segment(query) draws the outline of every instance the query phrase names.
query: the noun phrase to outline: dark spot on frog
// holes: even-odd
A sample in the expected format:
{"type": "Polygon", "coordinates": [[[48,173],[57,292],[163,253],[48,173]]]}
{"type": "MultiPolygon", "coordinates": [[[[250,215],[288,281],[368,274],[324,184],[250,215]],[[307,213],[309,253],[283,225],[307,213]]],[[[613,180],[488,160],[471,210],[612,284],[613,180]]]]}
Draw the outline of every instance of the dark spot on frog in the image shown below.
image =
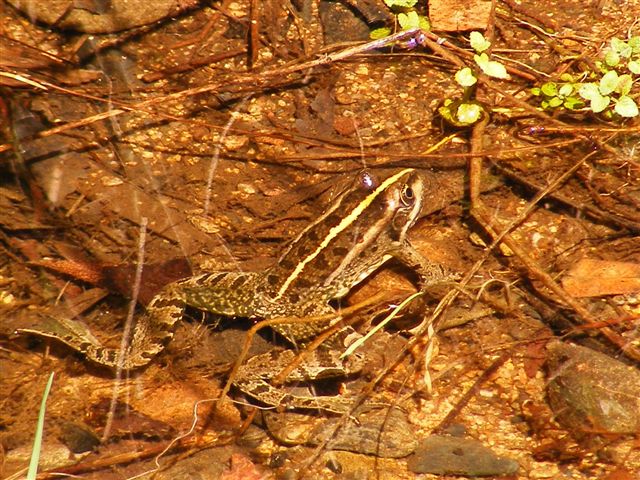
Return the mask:
{"type": "Polygon", "coordinates": [[[246,283],[246,277],[240,276],[234,280],[231,284],[231,289],[236,290],[246,283]]]}
{"type": "Polygon", "coordinates": [[[313,228],[306,233],[307,239],[308,239],[314,242],[318,240],[318,237],[315,230],[313,228]]]}
{"type": "Polygon", "coordinates": [[[269,466],[273,468],[278,468],[284,466],[288,458],[286,454],[282,453],[277,453],[273,454],[269,462],[269,466]]]}
{"type": "Polygon", "coordinates": [[[208,285],[212,287],[214,286],[223,279],[226,278],[227,274],[223,272],[214,272],[207,274],[203,277],[203,281],[207,283],[208,285]]]}
{"type": "Polygon", "coordinates": [[[345,247],[334,247],[332,250],[332,252],[335,256],[340,257],[344,257],[349,251],[349,249],[345,247]]]}
{"type": "Polygon", "coordinates": [[[311,304],[303,308],[303,315],[301,316],[312,316],[316,314],[317,313],[316,306],[317,305],[311,304]]]}
{"type": "Polygon", "coordinates": [[[302,277],[299,277],[296,282],[296,289],[299,289],[306,290],[312,287],[313,286],[313,282],[309,280],[302,277]]]}
{"type": "Polygon", "coordinates": [[[338,224],[342,221],[343,218],[338,214],[333,214],[329,215],[325,220],[327,226],[334,226],[338,224]]]}
{"type": "Polygon", "coordinates": [[[269,392],[269,387],[264,385],[256,385],[253,390],[256,394],[265,394],[269,392]]]}
{"type": "Polygon", "coordinates": [[[316,265],[318,270],[327,270],[329,267],[325,255],[321,253],[314,259],[315,265],[316,265]]]}
{"type": "Polygon", "coordinates": [[[295,293],[291,293],[289,296],[289,301],[291,304],[295,304],[299,302],[300,298],[300,296],[299,295],[295,293]]]}
{"type": "Polygon", "coordinates": [[[279,266],[284,270],[287,271],[292,271],[295,266],[291,259],[290,255],[283,259],[282,259],[279,266]]]}
{"type": "Polygon", "coordinates": [[[332,457],[331,457],[327,460],[326,465],[326,467],[330,470],[335,473],[342,473],[343,469],[341,464],[340,463],[336,458],[332,457]]]}

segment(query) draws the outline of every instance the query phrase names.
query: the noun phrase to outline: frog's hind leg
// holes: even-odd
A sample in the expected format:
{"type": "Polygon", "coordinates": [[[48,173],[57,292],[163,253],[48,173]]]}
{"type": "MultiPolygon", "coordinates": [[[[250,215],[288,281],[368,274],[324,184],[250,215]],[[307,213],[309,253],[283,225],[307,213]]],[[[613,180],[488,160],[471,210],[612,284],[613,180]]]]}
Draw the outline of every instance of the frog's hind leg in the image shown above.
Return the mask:
{"type": "MultiPolygon", "coordinates": [[[[234,385],[243,392],[267,405],[278,408],[320,410],[342,414],[353,408],[353,398],[337,395],[336,396],[289,393],[286,388],[273,386],[270,382],[281,370],[288,366],[294,361],[296,354],[293,350],[275,350],[275,351],[252,357],[238,370],[234,385]]],[[[296,382],[312,382],[318,379],[344,377],[357,373],[362,369],[364,362],[363,357],[357,353],[345,360],[339,358],[341,351],[330,341],[328,345],[322,345],[316,350],[310,353],[306,359],[287,377],[287,383],[296,382]]]]}
{"type": "Polygon", "coordinates": [[[256,315],[256,300],[258,289],[258,284],[262,278],[258,272],[212,272],[176,282],[183,296],[183,301],[189,306],[220,315],[236,317],[252,317],[256,315]]]}
{"type": "Polygon", "coordinates": [[[96,343],[85,344],[80,347],[70,345],[81,351],[90,360],[101,365],[113,368],[121,367],[126,370],[138,368],[147,364],[159,353],[164,349],[173,336],[176,323],[182,318],[185,306],[184,295],[179,286],[179,281],[166,286],[149,303],[144,314],[137,319],[134,326],[130,344],[124,350],[106,347],[96,343]]]}
{"type": "Polygon", "coordinates": [[[136,321],[130,345],[123,359],[119,358],[119,350],[91,344],[83,350],[88,358],[100,364],[116,368],[119,364],[125,369],[132,369],[146,365],[158,354],[162,351],[173,337],[176,324],[182,319],[186,305],[222,315],[249,316],[254,293],[253,283],[257,277],[255,273],[229,272],[216,272],[203,274],[169,284],[156,295],[147,306],[144,314],[136,321]],[[236,299],[242,297],[242,301],[236,301],[233,306],[229,300],[230,296],[236,299]]]}
{"type": "MultiPolygon", "coordinates": [[[[84,355],[91,361],[97,364],[112,368],[134,369],[145,365],[164,348],[166,344],[172,337],[175,324],[181,318],[184,307],[184,296],[174,282],[164,288],[149,304],[145,313],[138,318],[133,329],[133,334],[129,346],[124,340],[119,348],[106,347],[95,337],[84,323],[70,318],[72,313],[61,309],[39,312],[35,315],[33,325],[25,328],[18,329],[18,333],[27,333],[58,340],[84,355]]],[[[124,337],[128,336],[125,331],[124,337]]]]}
{"type": "Polygon", "coordinates": [[[245,311],[251,311],[250,307],[253,303],[255,275],[236,272],[215,272],[201,275],[178,281],[165,286],[147,305],[145,313],[137,318],[134,325],[130,343],[122,342],[125,348],[113,348],[103,346],[82,322],[71,320],[55,314],[45,312],[38,315],[38,324],[33,327],[21,329],[18,331],[56,339],[85,355],[92,362],[111,368],[135,369],[147,364],[164,349],[173,336],[176,324],[182,317],[186,305],[192,306],[223,315],[241,315],[245,311]],[[242,299],[242,308],[234,308],[234,303],[228,300],[229,296],[235,294],[242,299]]]}

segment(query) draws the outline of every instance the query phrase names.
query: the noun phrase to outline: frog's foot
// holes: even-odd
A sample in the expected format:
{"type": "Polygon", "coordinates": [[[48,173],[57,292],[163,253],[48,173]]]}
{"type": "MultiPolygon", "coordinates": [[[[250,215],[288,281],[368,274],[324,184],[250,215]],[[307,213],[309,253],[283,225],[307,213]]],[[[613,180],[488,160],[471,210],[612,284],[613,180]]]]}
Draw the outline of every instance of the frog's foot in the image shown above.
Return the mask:
{"type": "MultiPolygon", "coordinates": [[[[267,405],[274,407],[284,407],[288,409],[312,409],[338,413],[348,412],[353,406],[353,398],[338,396],[308,396],[291,393],[285,389],[273,386],[268,382],[273,378],[284,368],[291,364],[296,355],[293,350],[275,351],[253,357],[239,369],[234,385],[243,392],[267,405]]],[[[310,381],[329,378],[342,377],[357,373],[362,369],[364,361],[362,356],[354,354],[348,359],[342,361],[338,358],[341,352],[321,347],[312,353],[287,378],[287,383],[298,381],[310,381]]]]}

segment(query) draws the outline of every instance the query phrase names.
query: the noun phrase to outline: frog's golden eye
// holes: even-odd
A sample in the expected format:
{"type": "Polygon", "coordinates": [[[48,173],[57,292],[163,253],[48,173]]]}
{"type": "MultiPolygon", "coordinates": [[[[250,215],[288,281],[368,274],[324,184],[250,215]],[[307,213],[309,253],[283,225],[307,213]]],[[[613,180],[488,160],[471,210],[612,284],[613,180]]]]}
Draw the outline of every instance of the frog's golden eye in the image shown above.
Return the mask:
{"type": "Polygon", "coordinates": [[[406,206],[412,206],[415,201],[415,195],[413,190],[410,186],[406,185],[402,189],[401,193],[401,197],[402,203],[406,206]]]}

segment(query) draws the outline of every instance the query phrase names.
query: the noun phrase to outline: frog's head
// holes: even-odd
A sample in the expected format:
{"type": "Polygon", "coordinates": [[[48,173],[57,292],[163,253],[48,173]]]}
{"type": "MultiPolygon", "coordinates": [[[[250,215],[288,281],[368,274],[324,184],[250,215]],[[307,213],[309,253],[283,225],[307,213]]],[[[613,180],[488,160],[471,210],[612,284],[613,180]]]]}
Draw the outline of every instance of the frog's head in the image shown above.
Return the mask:
{"type": "Polygon", "coordinates": [[[333,298],[344,296],[352,286],[361,281],[405,246],[407,230],[416,222],[421,209],[425,181],[415,169],[407,168],[396,172],[379,182],[372,173],[362,172],[351,186],[340,194],[324,213],[303,231],[283,254],[277,265],[279,277],[273,272],[274,301],[279,300],[291,289],[308,289],[313,285],[319,286],[325,294],[333,298]]]}
{"type": "Polygon", "coordinates": [[[367,172],[363,172],[358,179],[363,195],[357,207],[363,210],[358,214],[368,222],[367,228],[372,231],[385,232],[392,241],[403,242],[408,230],[416,221],[421,211],[425,187],[425,178],[414,169],[409,168],[398,171],[381,182],[378,182],[373,175],[367,172]]]}
{"type": "Polygon", "coordinates": [[[392,219],[388,228],[388,232],[391,238],[396,241],[404,241],[407,231],[415,224],[421,211],[425,190],[425,178],[417,171],[410,169],[397,173],[398,178],[387,190],[385,193],[386,208],[393,212],[392,219]]]}

